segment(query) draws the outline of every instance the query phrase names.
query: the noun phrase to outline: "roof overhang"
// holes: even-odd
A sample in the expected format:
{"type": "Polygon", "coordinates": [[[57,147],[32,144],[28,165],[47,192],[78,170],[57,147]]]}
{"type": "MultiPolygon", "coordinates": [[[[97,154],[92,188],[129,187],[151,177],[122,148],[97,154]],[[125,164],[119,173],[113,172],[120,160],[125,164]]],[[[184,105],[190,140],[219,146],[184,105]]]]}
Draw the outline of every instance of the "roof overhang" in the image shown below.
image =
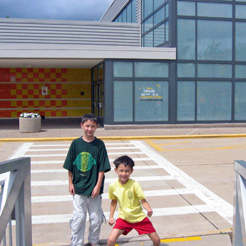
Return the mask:
{"type": "Polygon", "coordinates": [[[59,68],[91,68],[105,59],[139,59],[162,60],[176,60],[176,48],[143,47],[117,46],[106,46],[84,45],[56,45],[34,44],[1,44],[0,49],[0,67],[17,67],[21,68],[26,67],[37,67],[48,68],[52,67],[59,68]]]}

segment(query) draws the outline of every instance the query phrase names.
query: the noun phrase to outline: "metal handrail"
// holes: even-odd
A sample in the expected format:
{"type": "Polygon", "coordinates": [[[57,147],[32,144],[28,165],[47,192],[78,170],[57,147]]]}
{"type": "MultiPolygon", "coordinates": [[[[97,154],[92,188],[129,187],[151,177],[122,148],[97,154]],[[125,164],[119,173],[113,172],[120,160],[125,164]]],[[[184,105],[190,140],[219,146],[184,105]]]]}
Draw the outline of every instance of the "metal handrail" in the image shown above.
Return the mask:
{"type": "Polygon", "coordinates": [[[234,215],[233,228],[234,226],[233,235],[233,245],[236,246],[246,246],[246,223],[245,225],[246,219],[246,167],[246,162],[241,160],[237,160],[239,161],[235,161],[235,180],[234,201],[234,215]]]}
{"type": "Polygon", "coordinates": [[[11,221],[15,219],[16,231],[16,246],[32,246],[32,233],[31,210],[31,196],[30,173],[30,164],[31,162],[29,157],[25,157],[23,158],[18,158],[5,161],[0,163],[0,174],[6,174],[6,178],[0,182],[1,187],[0,194],[0,242],[3,242],[4,246],[6,243],[6,230],[9,225],[9,234],[7,238],[10,240],[8,245],[12,245],[12,225],[11,221]]]}

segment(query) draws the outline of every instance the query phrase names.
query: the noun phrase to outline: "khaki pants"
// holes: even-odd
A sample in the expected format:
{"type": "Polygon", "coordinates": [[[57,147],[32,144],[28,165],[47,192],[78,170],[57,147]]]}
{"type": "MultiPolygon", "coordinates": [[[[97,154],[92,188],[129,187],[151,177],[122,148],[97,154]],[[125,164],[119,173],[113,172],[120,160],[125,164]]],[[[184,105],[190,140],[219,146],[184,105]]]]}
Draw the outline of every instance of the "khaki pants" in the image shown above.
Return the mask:
{"type": "Polygon", "coordinates": [[[86,223],[87,210],[88,212],[90,225],[89,230],[88,241],[93,244],[98,243],[100,233],[101,225],[104,219],[104,215],[102,209],[102,200],[101,195],[94,197],[79,195],[75,194],[73,197],[73,206],[74,208],[72,218],[70,221],[70,227],[72,231],[71,242],[71,246],[84,246],[84,235],[86,223]]]}

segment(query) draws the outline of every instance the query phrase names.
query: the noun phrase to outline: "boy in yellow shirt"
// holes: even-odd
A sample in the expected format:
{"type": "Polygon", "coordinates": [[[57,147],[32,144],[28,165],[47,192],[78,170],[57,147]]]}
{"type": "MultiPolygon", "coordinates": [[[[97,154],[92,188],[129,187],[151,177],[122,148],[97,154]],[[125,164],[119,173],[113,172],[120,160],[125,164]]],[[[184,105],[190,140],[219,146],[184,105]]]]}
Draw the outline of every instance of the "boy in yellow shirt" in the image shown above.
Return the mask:
{"type": "Polygon", "coordinates": [[[147,210],[147,216],[150,217],[152,216],[153,212],[148,202],[146,201],[145,196],[139,183],[129,178],[132,172],[133,172],[134,162],[130,157],[126,156],[121,156],[114,161],[115,167],[115,171],[118,175],[118,180],[110,184],[109,189],[109,199],[111,199],[109,225],[115,224],[107,242],[107,246],[114,246],[118,238],[121,234],[126,235],[134,228],[140,235],[147,234],[150,238],[155,246],[160,246],[160,239],[153,226],[149,219],[146,216],[142,208],[142,207],[147,210]],[[115,221],[114,217],[114,213],[117,206],[117,201],[119,204],[119,215],[117,220],[115,221]]]}

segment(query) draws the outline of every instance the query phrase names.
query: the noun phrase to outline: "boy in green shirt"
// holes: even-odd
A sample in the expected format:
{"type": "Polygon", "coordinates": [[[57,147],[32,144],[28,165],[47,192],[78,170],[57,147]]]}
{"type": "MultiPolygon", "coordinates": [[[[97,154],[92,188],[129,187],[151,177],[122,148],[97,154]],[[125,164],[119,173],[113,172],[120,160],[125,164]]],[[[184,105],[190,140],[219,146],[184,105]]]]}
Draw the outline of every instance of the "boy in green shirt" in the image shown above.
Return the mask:
{"type": "Polygon", "coordinates": [[[73,195],[73,204],[74,208],[72,218],[70,221],[70,226],[72,231],[71,246],[80,246],[84,245],[84,235],[87,211],[88,210],[90,225],[88,239],[88,245],[94,246],[98,246],[101,225],[103,221],[104,217],[102,209],[102,201],[101,194],[103,193],[104,183],[104,173],[110,171],[110,164],[104,142],[94,136],[94,134],[98,126],[97,118],[92,114],[85,114],[82,118],[81,126],[84,132],[83,136],[74,140],[71,144],[65,161],[63,167],[68,170],[69,190],[70,194],[73,195]]]}
{"type": "Polygon", "coordinates": [[[109,189],[109,199],[111,199],[110,214],[109,222],[108,222],[111,226],[116,222],[107,242],[107,246],[114,246],[118,238],[121,234],[126,235],[133,229],[137,230],[140,235],[147,234],[150,238],[155,246],[160,246],[160,239],[154,228],[152,224],[143,211],[142,206],[147,210],[147,216],[150,217],[152,216],[153,212],[148,202],[146,201],[145,196],[139,183],[129,178],[132,172],[133,172],[134,162],[130,157],[126,156],[121,156],[114,161],[115,167],[115,171],[118,175],[118,180],[110,184],[109,189]],[[117,201],[119,204],[119,215],[117,220],[115,221],[114,217],[114,213],[117,206],[117,201]]]}

